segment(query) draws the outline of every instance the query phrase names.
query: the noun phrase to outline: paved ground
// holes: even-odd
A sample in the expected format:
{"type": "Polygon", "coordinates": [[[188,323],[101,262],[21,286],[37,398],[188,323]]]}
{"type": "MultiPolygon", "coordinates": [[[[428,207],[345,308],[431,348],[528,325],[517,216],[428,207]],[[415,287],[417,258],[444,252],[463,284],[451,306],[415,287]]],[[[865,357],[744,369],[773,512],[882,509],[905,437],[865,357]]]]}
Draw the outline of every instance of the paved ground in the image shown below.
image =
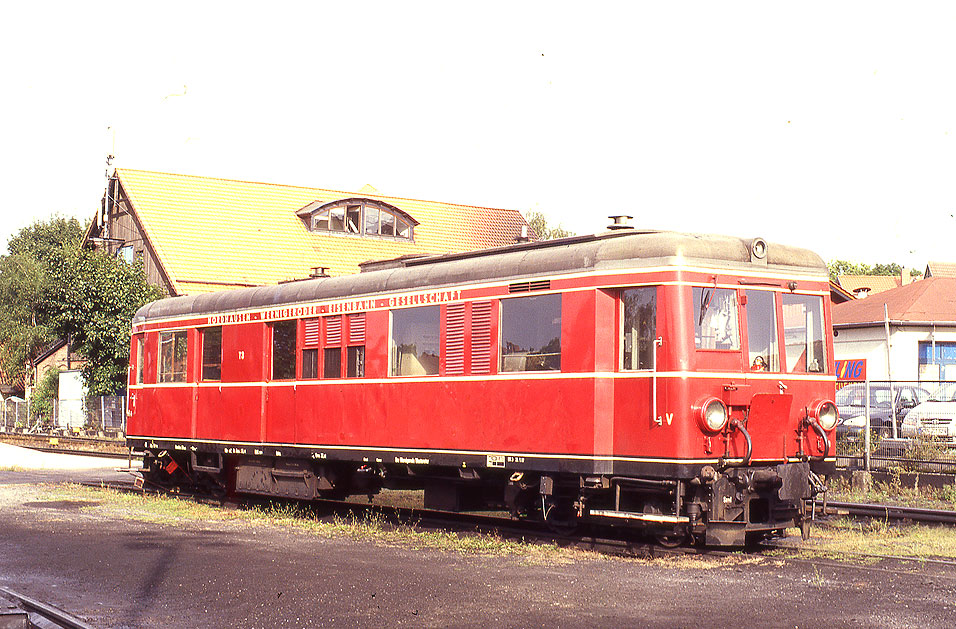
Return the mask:
{"type": "Polygon", "coordinates": [[[39,500],[35,483],[62,478],[61,472],[0,472],[0,585],[60,606],[99,627],[259,627],[376,626],[478,627],[559,626],[919,627],[956,625],[956,573],[927,564],[921,571],[899,572],[892,567],[738,559],[718,562],[656,561],[588,558],[562,563],[380,546],[343,537],[329,539],[269,526],[255,529],[214,522],[154,523],[90,515],[77,500],[39,500]]]}

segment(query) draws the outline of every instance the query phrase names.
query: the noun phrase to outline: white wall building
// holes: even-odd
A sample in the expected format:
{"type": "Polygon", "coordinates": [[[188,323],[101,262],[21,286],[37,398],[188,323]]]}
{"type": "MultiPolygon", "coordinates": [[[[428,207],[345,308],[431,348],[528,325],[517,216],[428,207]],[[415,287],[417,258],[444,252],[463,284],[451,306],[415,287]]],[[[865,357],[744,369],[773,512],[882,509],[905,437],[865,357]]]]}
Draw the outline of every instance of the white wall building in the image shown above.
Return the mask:
{"type": "Polygon", "coordinates": [[[933,277],[864,298],[833,306],[835,360],[866,359],[869,380],[916,380],[923,381],[956,380],[956,278],[933,277]],[[887,353],[887,320],[889,329],[889,353],[887,353]]]}

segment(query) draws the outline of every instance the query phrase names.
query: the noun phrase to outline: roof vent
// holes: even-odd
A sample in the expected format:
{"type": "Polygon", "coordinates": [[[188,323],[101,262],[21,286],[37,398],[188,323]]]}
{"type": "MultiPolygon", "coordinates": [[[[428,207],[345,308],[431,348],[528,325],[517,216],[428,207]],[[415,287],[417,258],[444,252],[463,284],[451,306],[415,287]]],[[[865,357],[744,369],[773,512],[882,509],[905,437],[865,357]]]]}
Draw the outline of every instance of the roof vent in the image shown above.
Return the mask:
{"type": "Polygon", "coordinates": [[[326,278],[330,277],[328,272],[331,267],[318,266],[316,267],[311,267],[310,278],[326,278]]]}
{"type": "Polygon", "coordinates": [[[634,217],[630,215],[614,215],[607,217],[613,221],[612,223],[606,227],[610,230],[634,229],[633,225],[631,225],[629,221],[634,217]]]}
{"type": "Polygon", "coordinates": [[[528,282],[514,283],[509,285],[509,293],[527,292],[543,290],[550,290],[550,280],[537,280],[528,282]]]}

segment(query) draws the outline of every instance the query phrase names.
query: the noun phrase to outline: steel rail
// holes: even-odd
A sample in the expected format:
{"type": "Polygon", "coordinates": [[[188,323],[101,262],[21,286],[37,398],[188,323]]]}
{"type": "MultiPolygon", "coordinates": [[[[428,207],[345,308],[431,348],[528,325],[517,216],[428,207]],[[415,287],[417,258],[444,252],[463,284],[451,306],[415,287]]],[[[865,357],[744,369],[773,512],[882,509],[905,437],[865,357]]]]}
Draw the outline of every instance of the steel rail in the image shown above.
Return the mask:
{"type": "Polygon", "coordinates": [[[21,605],[31,611],[38,614],[62,627],[70,629],[94,629],[94,627],[86,623],[80,619],[58,608],[18,593],[6,587],[0,587],[0,592],[8,596],[13,599],[21,605]]]}
{"type": "Polygon", "coordinates": [[[910,520],[916,522],[941,523],[956,525],[956,511],[920,508],[881,504],[871,504],[815,500],[814,505],[823,508],[828,512],[837,511],[849,515],[896,520],[910,520]]]}

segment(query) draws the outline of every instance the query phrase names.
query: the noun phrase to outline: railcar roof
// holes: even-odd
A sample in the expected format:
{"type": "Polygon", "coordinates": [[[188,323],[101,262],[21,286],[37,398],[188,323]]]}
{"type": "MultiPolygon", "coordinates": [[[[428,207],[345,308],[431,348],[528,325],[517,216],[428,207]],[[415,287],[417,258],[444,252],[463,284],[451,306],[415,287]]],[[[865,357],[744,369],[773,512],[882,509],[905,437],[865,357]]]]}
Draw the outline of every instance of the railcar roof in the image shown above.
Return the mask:
{"type": "Polygon", "coordinates": [[[561,239],[518,244],[470,252],[371,263],[359,274],[304,280],[275,285],[164,299],[143,306],[134,317],[134,323],[149,319],[269,307],[301,302],[368,296],[404,290],[433,289],[464,284],[507,281],[593,270],[597,271],[679,264],[738,270],[770,269],[826,278],[827,267],[818,255],[806,249],[768,243],[765,261],[752,261],[751,248],[754,239],[722,236],[628,229],[561,239]]]}

